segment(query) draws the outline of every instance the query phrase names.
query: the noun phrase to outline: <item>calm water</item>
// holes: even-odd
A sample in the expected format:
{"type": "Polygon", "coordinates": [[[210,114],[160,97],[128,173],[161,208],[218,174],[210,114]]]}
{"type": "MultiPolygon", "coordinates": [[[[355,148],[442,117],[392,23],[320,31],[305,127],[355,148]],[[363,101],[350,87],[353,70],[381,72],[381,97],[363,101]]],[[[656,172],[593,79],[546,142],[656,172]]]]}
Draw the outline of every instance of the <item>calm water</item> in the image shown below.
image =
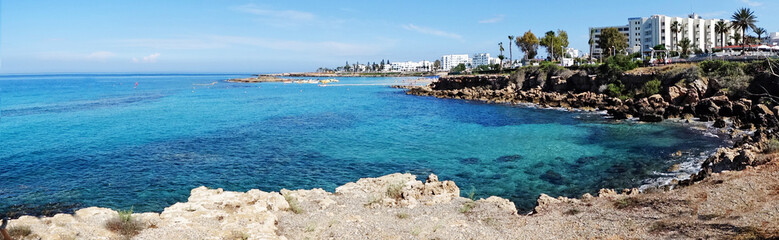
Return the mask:
{"type": "MultiPolygon", "coordinates": [[[[510,198],[522,210],[532,209],[540,192],[552,195],[577,196],[606,187],[619,188],[640,186],[645,180],[664,176],[670,165],[686,160],[669,158],[669,154],[681,150],[694,156],[724,144],[719,138],[704,136],[700,131],[670,124],[635,124],[610,122],[597,115],[404,95],[401,90],[375,85],[319,87],[311,84],[239,84],[220,81],[239,75],[18,75],[0,77],[0,212],[38,214],[90,206],[155,211],[179,201],[186,201],[190,190],[201,185],[235,191],[323,188],[329,191],[347,182],[398,172],[408,172],[423,177],[434,172],[442,179],[456,180],[464,195],[473,190],[477,197],[495,195],[510,198]],[[216,82],[209,86],[193,85],[216,82]]],[[[399,78],[341,78],[341,84],[395,83],[399,78]]]]}

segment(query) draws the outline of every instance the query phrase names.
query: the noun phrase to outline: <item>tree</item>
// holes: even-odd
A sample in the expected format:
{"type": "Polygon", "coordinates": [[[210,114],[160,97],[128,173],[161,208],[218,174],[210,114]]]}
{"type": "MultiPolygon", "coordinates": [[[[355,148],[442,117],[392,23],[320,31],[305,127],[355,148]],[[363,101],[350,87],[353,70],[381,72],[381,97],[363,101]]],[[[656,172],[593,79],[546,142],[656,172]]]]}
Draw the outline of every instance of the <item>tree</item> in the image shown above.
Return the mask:
{"type": "Polygon", "coordinates": [[[499,68],[502,73],[503,70],[503,61],[505,58],[505,56],[501,54],[497,56],[499,57],[498,58],[500,61],[499,68]]]}
{"type": "MultiPolygon", "coordinates": [[[[503,60],[504,58],[503,53],[505,49],[504,50],[503,43],[501,42],[498,43],[499,47],[500,55],[499,53],[500,64],[500,68],[502,72],[503,64],[503,60]]],[[[508,45],[511,46],[511,44],[508,45]]]]}
{"type": "MultiPolygon", "coordinates": [[[[510,64],[513,65],[513,59],[512,46],[511,42],[512,43],[515,37],[516,36],[509,35],[508,38],[510,41],[509,40],[510,54],[510,64]]],[[[501,50],[501,54],[502,56],[502,51],[504,50],[501,50]]],[[[501,44],[502,46],[502,43],[501,44]]],[[[502,62],[501,63],[502,65],[502,62]]]]}
{"type": "Polygon", "coordinates": [[[465,64],[461,63],[460,63],[449,71],[451,73],[459,73],[465,71],[466,67],[465,64]]]}
{"type": "MultiPolygon", "coordinates": [[[[606,28],[601,31],[601,36],[598,43],[603,50],[611,50],[615,53],[624,49],[628,47],[628,43],[627,38],[624,34],[620,33],[617,28],[606,28]]],[[[606,56],[612,56],[612,51],[606,51],[606,56]]]]}
{"type": "Polygon", "coordinates": [[[552,59],[557,59],[563,57],[564,50],[568,45],[568,39],[567,32],[562,30],[558,30],[556,35],[554,31],[548,31],[543,38],[540,39],[540,45],[545,47],[549,55],[552,59]]]}
{"type": "Polygon", "coordinates": [[[720,47],[724,47],[725,40],[724,38],[724,34],[728,33],[728,32],[730,29],[730,27],[727,22],[722,21],[718,21],[715,25],[715,33],[720,35],[720,47]]]}
{"type": "Polygon", "coordinates": [[[537,54],[537,50],[539,43],[538,38],[529,30],[520,38],[516,38],[516,44],[525,54],[524,59],[534,59],[537,54]]]}
{"type": "Polygon", "coordinates": [[[590,61],[592,60],[592,56],[594,44],[594,35],[595,31],[596,30],[592,29],[590,31],[590,37],[588,43],[590,47],[589,56],[590,61]]]}
{"type": "Polygon", "coordinates": [[[681,54],[680,57],[683,58],[687,58],[691,47],[692,47],[691,42],[688,38],[684,37],[680,42],[679,40],[679,46],[681,49],[682,50],[680,54],[681,54]]]}
{"type": "Polygon", "coordinates": [[[440,69],[441,65],[441,61],[439,60],[435,60],[433,65],[435,69],[440,69]]]}
{"type": "Polygon", "coordinates": [[[757,38],[758,42],[762,42],[762,35],[767,33],[767,31],[763,28],[758,27],[758,28],[753,29],[754,33],[757,34],[757,38]]]}
{"type": "Polygon", "coordinates": [[[746,30],[749,28],[755,29],[756,27],[755,23],[757,22],[754,12],[747,8],[741,8],[732,14],[733,25],[738,27],[741,30],[742,54],[745,54],[745,48],[746,48],[745,44],[746,30]]]}
{"type": "Polygon", "coordinates": [[[671,24],[670,29],[673,35],[672,40],[672,48],[675,52],[677,48],[675,43],[678,37],[678,34],[680,31],[681,24],[677,21],[675,21],[671,24]]]}
{"type": "Polygon", "coordinates": [[[566,48],[569,46],[568,36],[566,31],[562,30],[558,30],[557,32],[558,38],[560,45],[559,44],[560,51],[560,55],[558,56],[563,56],[564,53],[566,48]]]}
{"type": "Polygon", "coordinates": [[[742,38],[740,32],[739,34],[738,32],[734,34],[732,38],[733,42],[733,45],[740,45],[741,42],[740,42],[742,38]]]}

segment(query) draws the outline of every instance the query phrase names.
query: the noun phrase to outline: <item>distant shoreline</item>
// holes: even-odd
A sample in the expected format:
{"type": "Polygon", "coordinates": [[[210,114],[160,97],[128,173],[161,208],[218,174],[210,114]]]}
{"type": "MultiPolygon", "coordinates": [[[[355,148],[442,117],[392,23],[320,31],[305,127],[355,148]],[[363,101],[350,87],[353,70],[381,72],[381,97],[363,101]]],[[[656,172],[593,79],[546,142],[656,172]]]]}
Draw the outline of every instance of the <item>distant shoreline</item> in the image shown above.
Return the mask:
{"type": "Polygon", "coordinates": [[[445,73],[428,72],[407,72],[409,73],[401,72],[373,73],[328,73],[306,72],[300,73],[288,73],[266,74],[256,74],[253,76],[264,77],[429,77],[436,76],[445,75],[445,73]]]}

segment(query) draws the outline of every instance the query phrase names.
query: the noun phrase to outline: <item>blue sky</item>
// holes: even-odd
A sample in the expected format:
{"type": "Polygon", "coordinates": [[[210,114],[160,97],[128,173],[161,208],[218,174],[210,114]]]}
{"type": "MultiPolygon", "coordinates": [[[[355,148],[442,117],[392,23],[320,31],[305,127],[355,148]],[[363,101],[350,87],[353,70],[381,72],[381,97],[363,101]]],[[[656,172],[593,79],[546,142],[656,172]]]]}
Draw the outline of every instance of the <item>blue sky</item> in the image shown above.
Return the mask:
{"type": "MultiPolygon", "coordinates": [[[[529,29],[538,35],[550,30],[564,29],[569,33],[570,46],[587,52],[588,27],[593,26],[626,24],[629,17],[646,17],[656,14],[683,16],[695,12],[707,18],[728,18],[739,7],[749,7],[756,12],[760,26],[771,32],[779,32],[779,2],[772,0],[659,0],[648,2],[616,0],[596,1],[488,1],[327,1],[175,0],[95,1],[0,0],[0,73],[97,72],[263,72],[312,71],[321,66],[334,67],[349,62],[425,60],[434,60],[445,54],[489,52],[495,57],[498,53],[497,42],[508,43],[507,35],[520,35],[529,29]]],[[[522,55],[514,46],[514,58],[522,55]]]]}

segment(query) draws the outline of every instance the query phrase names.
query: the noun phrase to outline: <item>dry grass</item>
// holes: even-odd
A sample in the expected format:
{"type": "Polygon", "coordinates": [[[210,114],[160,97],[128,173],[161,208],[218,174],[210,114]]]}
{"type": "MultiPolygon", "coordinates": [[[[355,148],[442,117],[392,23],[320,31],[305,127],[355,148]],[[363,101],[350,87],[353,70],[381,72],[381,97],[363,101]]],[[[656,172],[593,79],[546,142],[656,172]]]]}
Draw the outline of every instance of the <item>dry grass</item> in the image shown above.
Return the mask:
{"type": "Polygon", "coordinates": [[[20,239],[28,236],[32,234],[32,232],[29,226],[16,226],[8,228],[8,232],[10,236],[14,239],[20,239]]]}
{"type": "Polygon", "coordinates": [[[303,209],[301,208],[297,199],[289,194],[290,193],[285,193],[283,196],[288,203],[290,207],[289,206],[289,210],[296,214],[298,214],[303,213],[303,209]]]}
{"type": "Polygon", "coordinates": [[[233,231],[229,236],[222,238],[225,240],[248,240],[250,236],[249,234],[243,232],[237,231],[233,231]]]}
{"type": "Polygon", "coordinates": [[[403,198],[402,193],[403,187],[404,187],[402,183],[393,183],[395,184],[391,184],[387,187],[386,194],[387,196],[396,200],[400,200],[403,198]]]}
{"type": "Polygon", "coordinates": [[[137,220],[132,217],[133,210],[132,209],[124,211],[123,210],[117,211],[120,213],[117,217],[110,220],[105,224],[106,229],[117,233],[126,237],[131,237],[136,235],[140,233],[144,228],[144,224],[137,220]]]}

